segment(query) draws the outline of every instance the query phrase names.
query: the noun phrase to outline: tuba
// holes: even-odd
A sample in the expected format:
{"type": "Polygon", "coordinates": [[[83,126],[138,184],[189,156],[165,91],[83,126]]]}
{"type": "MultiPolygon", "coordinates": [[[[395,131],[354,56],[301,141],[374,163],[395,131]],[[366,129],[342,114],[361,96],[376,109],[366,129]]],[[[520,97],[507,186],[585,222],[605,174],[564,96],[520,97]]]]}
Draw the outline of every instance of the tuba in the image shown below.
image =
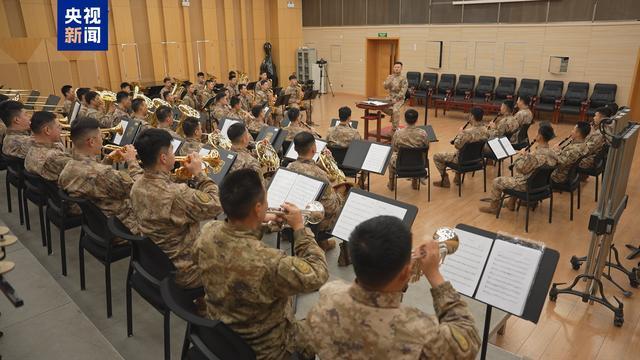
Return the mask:
{"type": "Polygon", "coordinates": [[[238,81],[238,83],[240,83],[247,84],[249,81],[248,75],[246,73],[239,70],[237,70],[236,73],[238,81]]]}
{"type": "Polygon", "coordinates": [[[112,104],[116,102],[117,94],[111,91],[107,90],[102,90],[104,91],[99,91],[98,93],[105,106],[105,111],[110,108],[112,104]]]}
{"type": "Polygon", "coordinates": [[[260,165],[263,169],[264,173],[271,173],[275,172],[278,168],[280,164],[280,160],[275,150],[268,139],[266,138],[257,142],[255,146],[255,153],[260,165]]]}
{"type": "MultiPolygon", "coordinates": [[[[444,261],[446,256],[454,254],[457,250],[459,246],[459,239],[454,229],[446,227],[441,227],[436,230],[432,238],[438,242],[441,262],[441,265],[444,261]]],[[[422,272],[418,261],[414,261],[412,267],[412,274],[410,282],[416,282],[420,279],[422,272]]],[[[411,259],[416,260],[425,255],[422,254],[417,254],[412,251],[411,259]]]]}
{"type": "Polygon", "coordinates": [[[180,136],[185,137],[185,135],[182,128],[182,125],[186,119],[190,117],[198,119],[200,118],[200,114],[198,111],[191,107],[185,104],[181,104],[177,106],[180,112],[181,116],[176,128],[176,131],[180,136]]]}
{"type": "Polygon", "coordinates": [[[340,170],[335,159],[333,157],[328,151],[322,151],[319,157],[317,162],[321,169],[326,172],[333,187],[336,190],[344,185],[344,189],[341,195],[345,195],[354,184],[346,181],[346,177],[342,170],[340,170]]]}

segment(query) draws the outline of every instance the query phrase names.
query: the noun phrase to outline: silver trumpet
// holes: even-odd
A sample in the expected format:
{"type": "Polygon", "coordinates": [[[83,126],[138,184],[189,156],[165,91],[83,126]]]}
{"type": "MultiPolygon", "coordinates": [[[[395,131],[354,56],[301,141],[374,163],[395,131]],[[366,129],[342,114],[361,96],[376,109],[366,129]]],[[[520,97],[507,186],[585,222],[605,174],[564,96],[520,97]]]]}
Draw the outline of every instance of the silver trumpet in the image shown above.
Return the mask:
{"type": "MultiPolygon", "coordinates": [[[[438,242],[441,262],[441,265],[444,261],[446,256],[454,254],[457,250],[459,246],[459,239],[453,228],[444,227],[436,229],[432,239],[438,242]]],[[[418,261],[414,261],[412,267],[412,275],[409,282],[417,282],[423,274],[418,261]]],[[[419,253],[415,249],[411,255],[411,259],[416,260],[425,256],[427,254],[419,253]]]]}
{"type": "MultiPolygon", "coordinates": [[[[325,215],[325,211],[323,205],[318,201],[312,201],[306,205],[304,209],[300,210],[302,215],[304,224],[318,224],[324,219],[325,215]]],[[[285,215],[285,210],[282,208],[268,208],[267,211],[268,214],[281,215],[285,215]]]]}

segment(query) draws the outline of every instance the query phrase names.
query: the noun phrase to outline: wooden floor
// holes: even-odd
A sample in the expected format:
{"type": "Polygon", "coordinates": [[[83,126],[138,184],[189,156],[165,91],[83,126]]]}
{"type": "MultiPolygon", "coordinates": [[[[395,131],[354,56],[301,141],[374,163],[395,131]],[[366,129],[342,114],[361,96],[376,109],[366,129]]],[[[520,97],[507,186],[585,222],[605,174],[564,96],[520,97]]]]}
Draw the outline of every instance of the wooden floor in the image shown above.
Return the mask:
{"type": "MultiPolygon", "coordinates": [[[[414,236],[430,238],[436,228],[464,223],[491,231],[501,231],[543,242],[548,246],[560,252],[560,261],[554,277],[554,282],[571,282],[578,273],[572,269],[569,261],[572,255],[585,256],[591,236],[587,228],[589,215],[595,210],[593,177],[583,186],[581,209],[575,211],[573,221],[569,221],[569,193],[554,195],[553,224],[548,224],[548,202],[531,214],[528,234],[524,232],[525,211],[515,212],[503,211],[500,218],[479,212],[480,199],[489,195],[483,192],[482,174],[478,173],[474,178],[467,177],[463,186],[461,199],[457,195],[457,188],[444,189],[431,187],[431,202],[427,202],[427,189],[423,186],[420,191],[412,190],[409,181],[399,181],[398,200],[413,204],[420,208],[413,229],[414,236]]],[[[611,300],[614,295],[624,302],[625,323],[621,329],[613,326],[613,312],[600,305],[588,305],[575,296],[560,295],[555,303],[547,301],[538,325],[522,320],[513,318],[508,321],[505,336],[499,336],[493,342],[507,350],[534,359],[640,359],[640,290],[633,290],[631,298],[625,298],[619,290],[605,282],[605,291],[611,300]]],[[[623,244],[630,243],[640,245],[640,225],[634,217],[640,210],[638,203],[640,188],[640,160],[636,160],[631,171],[628,190],[629,204],[621,220],[615,236],[615,243],[625,257],[628,253],[623,244]]],[[[363,114],[354,104],[363,98],[359,96],[338,94],[334,97],[328,94],[315,101],[313,117],[321,134],[325,135],[331,118],[337,118],[337,108],[347,105],[352,108],[354,121],[363,114]]],[[[440,141],[430,145],[429,158],[435,153],[454,149],[449,142],[466,120],[461,112],[449,112],[445,118],[440,111],[438,119],[430,109],[428,118],[440,141]]],[[[394,193],[385,188],[387,177],[372,175],[371,191],[392,198],[394,193]]],[[[554,125],[559,140],[570,134],[571,124],[554,125]]],[[[488,190],[498,170],[490,167],[487,174],[488,190]]],[[[627,278],[617,273],[613,277],[622,285],[629,287],[627,278]]],[[[628,267],[638,266],[638,261],[628,261],[624,259],[623,264],[628,267]]],[[[416,107],[422,124],[425,109],[416,107]]],[[[439,180],[435,167],[431,164],[434,180],[439,180]]],[[[530,130],[530,136],[534,135],[538,127],[534,124],[530,130]]],[[[359,130],[363,135],[364,125],[360,119],[359,130]]],[[[636,154],[636,159],[640,159],[639,149],[636,154]]]]}

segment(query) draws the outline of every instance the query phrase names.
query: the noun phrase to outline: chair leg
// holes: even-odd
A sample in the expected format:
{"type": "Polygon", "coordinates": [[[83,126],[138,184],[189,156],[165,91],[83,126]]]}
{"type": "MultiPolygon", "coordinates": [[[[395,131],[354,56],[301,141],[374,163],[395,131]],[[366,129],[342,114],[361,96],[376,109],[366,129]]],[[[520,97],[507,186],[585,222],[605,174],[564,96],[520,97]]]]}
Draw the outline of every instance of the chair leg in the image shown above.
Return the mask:
{"type": "Polygon", "coordinates": [[[11,187],[10,183],[6,177],[5,178],[6,191],[7,203],[7,208],[9,213],[13,212],[12,211],[11,192],[10,187],[11,189],[11,187]]]}
{"type": "Polygon", "coordinates": [[[581,203],[581,185],[579,182],[577,192],[577,209],[580,209],[581,203]]]}
{"type": "Polygon", "coordinates": [[[85,273],[84,254],[84,250],[81,244],[79,246],[79,260],[80,274],[80,278],[81,290],[85,290],[86,289],[85,278],[85,273]]]}
{"type": "Polygon", "coordinates": [[[394,176],[394,199],[398,200],[397,199],[397,176],[394,176]]]}
{"type": "Polygon", "coordinates": [[[599,177],[597,174],[595,177],[595,200],[597,203],[598,199],[598,189],[599,181],[599,177]]]}
{"type": "Polygon", "coordinates": [[[187,359],[187,355],[189,348],[190,343],[189,338],[190,325],[187,323],[182,349],[180,359],[183,360],[187,359]]]}
{"type": "MultiPolygon", "coordinates": [[[[460,177],[460,181],[458,183],[458,194],[460,198],[461,196],[461,188],[464,177],[464,172],[460,177]]],[[[454,178],[455,180],[455,177],[454,178]]]]}
{"type": "MultiPolygon", "coordinates": [[[[66,248],[66,233],[65,231],[62,227],[59,231],[60,251],[61,251],[62,271],[64,276],[68,275],[67,274],[66,248]]],[[[49,248],[51,252],[51,243],[49,243],[49,248]]],[[[62,225],[64,228],[64,222],[62,225]]]]}
{"type": "Polygon", "coordinates": [[[525,232],[528,232],[529,217],[530,207],[529,201],[527,201],[526,208],[526,214],[525,219],[526,217],[525,224],[525,232]]]}
{"type": "Polygon", "coordinates": [[[498,210],[496,214],[496,219],[498,219],[502,208],[505,197],[502,194],[499,201],[499,205],[498,210]]]}
{"type": "Polygon", "coordinates": [[[551,193],[549,205],[549,223],[552,223],[552,219],[553,205],[553,193],[551,193]]]}
{"type": "Polygon", "coordinates": [[[171,314],[168,310],[164,315],[164,355],[165,360],[170,360],[171,356],[170,347],[171,340],[170,335],[170,314],[171,314]]]}
{"type": "Polygon", "coordinates": [[[30,216],[29,211],[28,200],[25,194],[23,192],[22,197],[22,204],[24,211],[25,222],[26,228],[29,232],[31,230],[30,221],[30,216]]]}
{"type": "Polygon", "coordinates": [[[20,221],[20,225],[23,225],[24,223],[24,218],[23,199],[23,195],[22,190],[18,188],[17,190],[18,196],[19,215],[20,221]]]}
{"type": "Polygon", "coordinates": [[[484,191],[486,194],[487,190],[487,185],[486,168],[486,164],[483,168],[483,181],[484,191]]]}
{"type": "Polygon", "coordinates": [[[570,221],[574,220],[573,219],[573,208],[574,198],[573,191],[571,191],[570,194],[570,221]]]}
{"type": "Polygon", "coordinates": [[[47,249],[51,248],[51,224],[47,214],[45,212],[45,233],[47,245],[47,249]]]}
{"type": "Polygon", "coordinates": [[[38,207],[39,215],[40,228],[41,234],[41,238],[43,247],[47,245],[45,230],[44,219],[44,212],[42,204],[38,207]]]}
{"type": "Polygon", "coordinates": [[[430,173],[429,171],[427,178],[428,194],[428,202],[430,202],[431,194],[430,186],[431,182],[430,173]]]}
{"type": "Polygon", "coordinates": [[[130,278],[132,270],[131,265],[130,265],[126,283],[126,310],[127,332],[127,336],[129,337],[133,336],[133,331],[132,310],[132,291],[131,287],[130,278]]]}
{"type": "Polygon", "coordinates": [[[105,267],[105,279],[106,295],[107,317],[107,318],[111,318],[112,316],[112,305],[111,284],[111,277],[110,264],[107,260],[105,267]]]}

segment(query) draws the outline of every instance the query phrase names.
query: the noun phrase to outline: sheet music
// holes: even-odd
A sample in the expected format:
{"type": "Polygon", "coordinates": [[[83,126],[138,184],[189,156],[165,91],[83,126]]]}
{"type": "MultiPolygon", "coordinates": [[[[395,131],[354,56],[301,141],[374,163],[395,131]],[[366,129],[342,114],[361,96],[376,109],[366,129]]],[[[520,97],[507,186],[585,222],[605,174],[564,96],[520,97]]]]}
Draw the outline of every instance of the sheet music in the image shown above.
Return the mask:
{"type": "Polygon", "coordinates": [[[364,170],[370,171],[378,173],[382,172],[385,163],[389,153],[391,151],[391,147],[373,143],[369,148],[365,159],[363,163],[362,168],[364,170]]]}
{"type": "Polygon", "coordinates": [[[446,280],[450,281],[453,286],[458,292],[472,298],[479,282],[481,274],[490,252],[493,243],[493,239],[459,229],[454,229],[460,241],[459,249],[452,255],[448,255],[440,268],[441,272],[446,280]]]}
{"type": "Polygon", "coordinates": [[[506,153],[500,144],[500,142],[498,138],[494,138],[496,139],[489,140],[488,143],[497,159],[502,159],[507,157],[506,153]]]}
{"type": "Polygon", "coordinates": [[[522,315],[542,255],[542,251],[528,247],[501,240],[496,240],[490,255],[475,298],[479,300],[519,316],[522,315]]]}
{"type": "Polygon", "coordinates": [[[174,138],[173,138],[171,142],[171,143],[173,147],[173,153],[176,154],[178,149],[182,143],[182,140],[174,138]]]}
{"type": "Polygon", "coordinates": [[[380,106],[388,104],[387,102],[379,101],[375,100],[372,100],[368,101],[364,101],[365,105],[366,104],[377,106],[380,106]]]}
{"type": "Polygon", "coordinates": [[[334,227],[332,234],[337,237],[344,240],[348,240],[351,233],[356,226],[367,220],[380,215],[387,215],[394,216],[402,220],[404,219],[407,209],[382,201],[361,195],[357,193],[351,192],[334,227]]]}
{"type": "MultiPolygon", "coordinates": [[[[316,148],[316,152],[312,160],[317,161],[321,152],[325,149],[327,143],[321,140],[317,139],[315,139],[316,148]]],[[[285,157],[291,159],[296,160],[298,157],[298,153],[296,152],[295,147],[293,141],[292,141],[287,152],[285,157]]]]}
{"type": "Polygon", "coordinates": [[[228,138],[227,132],[228,130],[233,124],[237,123],[241,122],[240,121],[227,118],[224,123],[221,130],[220,131],[221,134],[227,138],[228,138]]]}
{"type": "Polygon", "coordinates": [[[279,207],[285,202],[290,202],[302,209],[310,202],[316,200],[323,186],[323,182],[288,170],[279,169],[272,180],[267,193],[268,207],[279,207]]]}
{"type": "Polygon", "coordinates": [[[120,145],[129,123],[127,120],[121,120],[120,124],[121,124],[123,129],[122,134],[116,133],[113,140],[113,143],[117,145],[120,145]]]}
{"type": "Polygon", "coordinates": [[[505,137],[503,137],[499,139],[503,147],[506,151],[508,156],[511,156],[516,154],[516,150],[513,147],[510,141],[505,137]]]}

